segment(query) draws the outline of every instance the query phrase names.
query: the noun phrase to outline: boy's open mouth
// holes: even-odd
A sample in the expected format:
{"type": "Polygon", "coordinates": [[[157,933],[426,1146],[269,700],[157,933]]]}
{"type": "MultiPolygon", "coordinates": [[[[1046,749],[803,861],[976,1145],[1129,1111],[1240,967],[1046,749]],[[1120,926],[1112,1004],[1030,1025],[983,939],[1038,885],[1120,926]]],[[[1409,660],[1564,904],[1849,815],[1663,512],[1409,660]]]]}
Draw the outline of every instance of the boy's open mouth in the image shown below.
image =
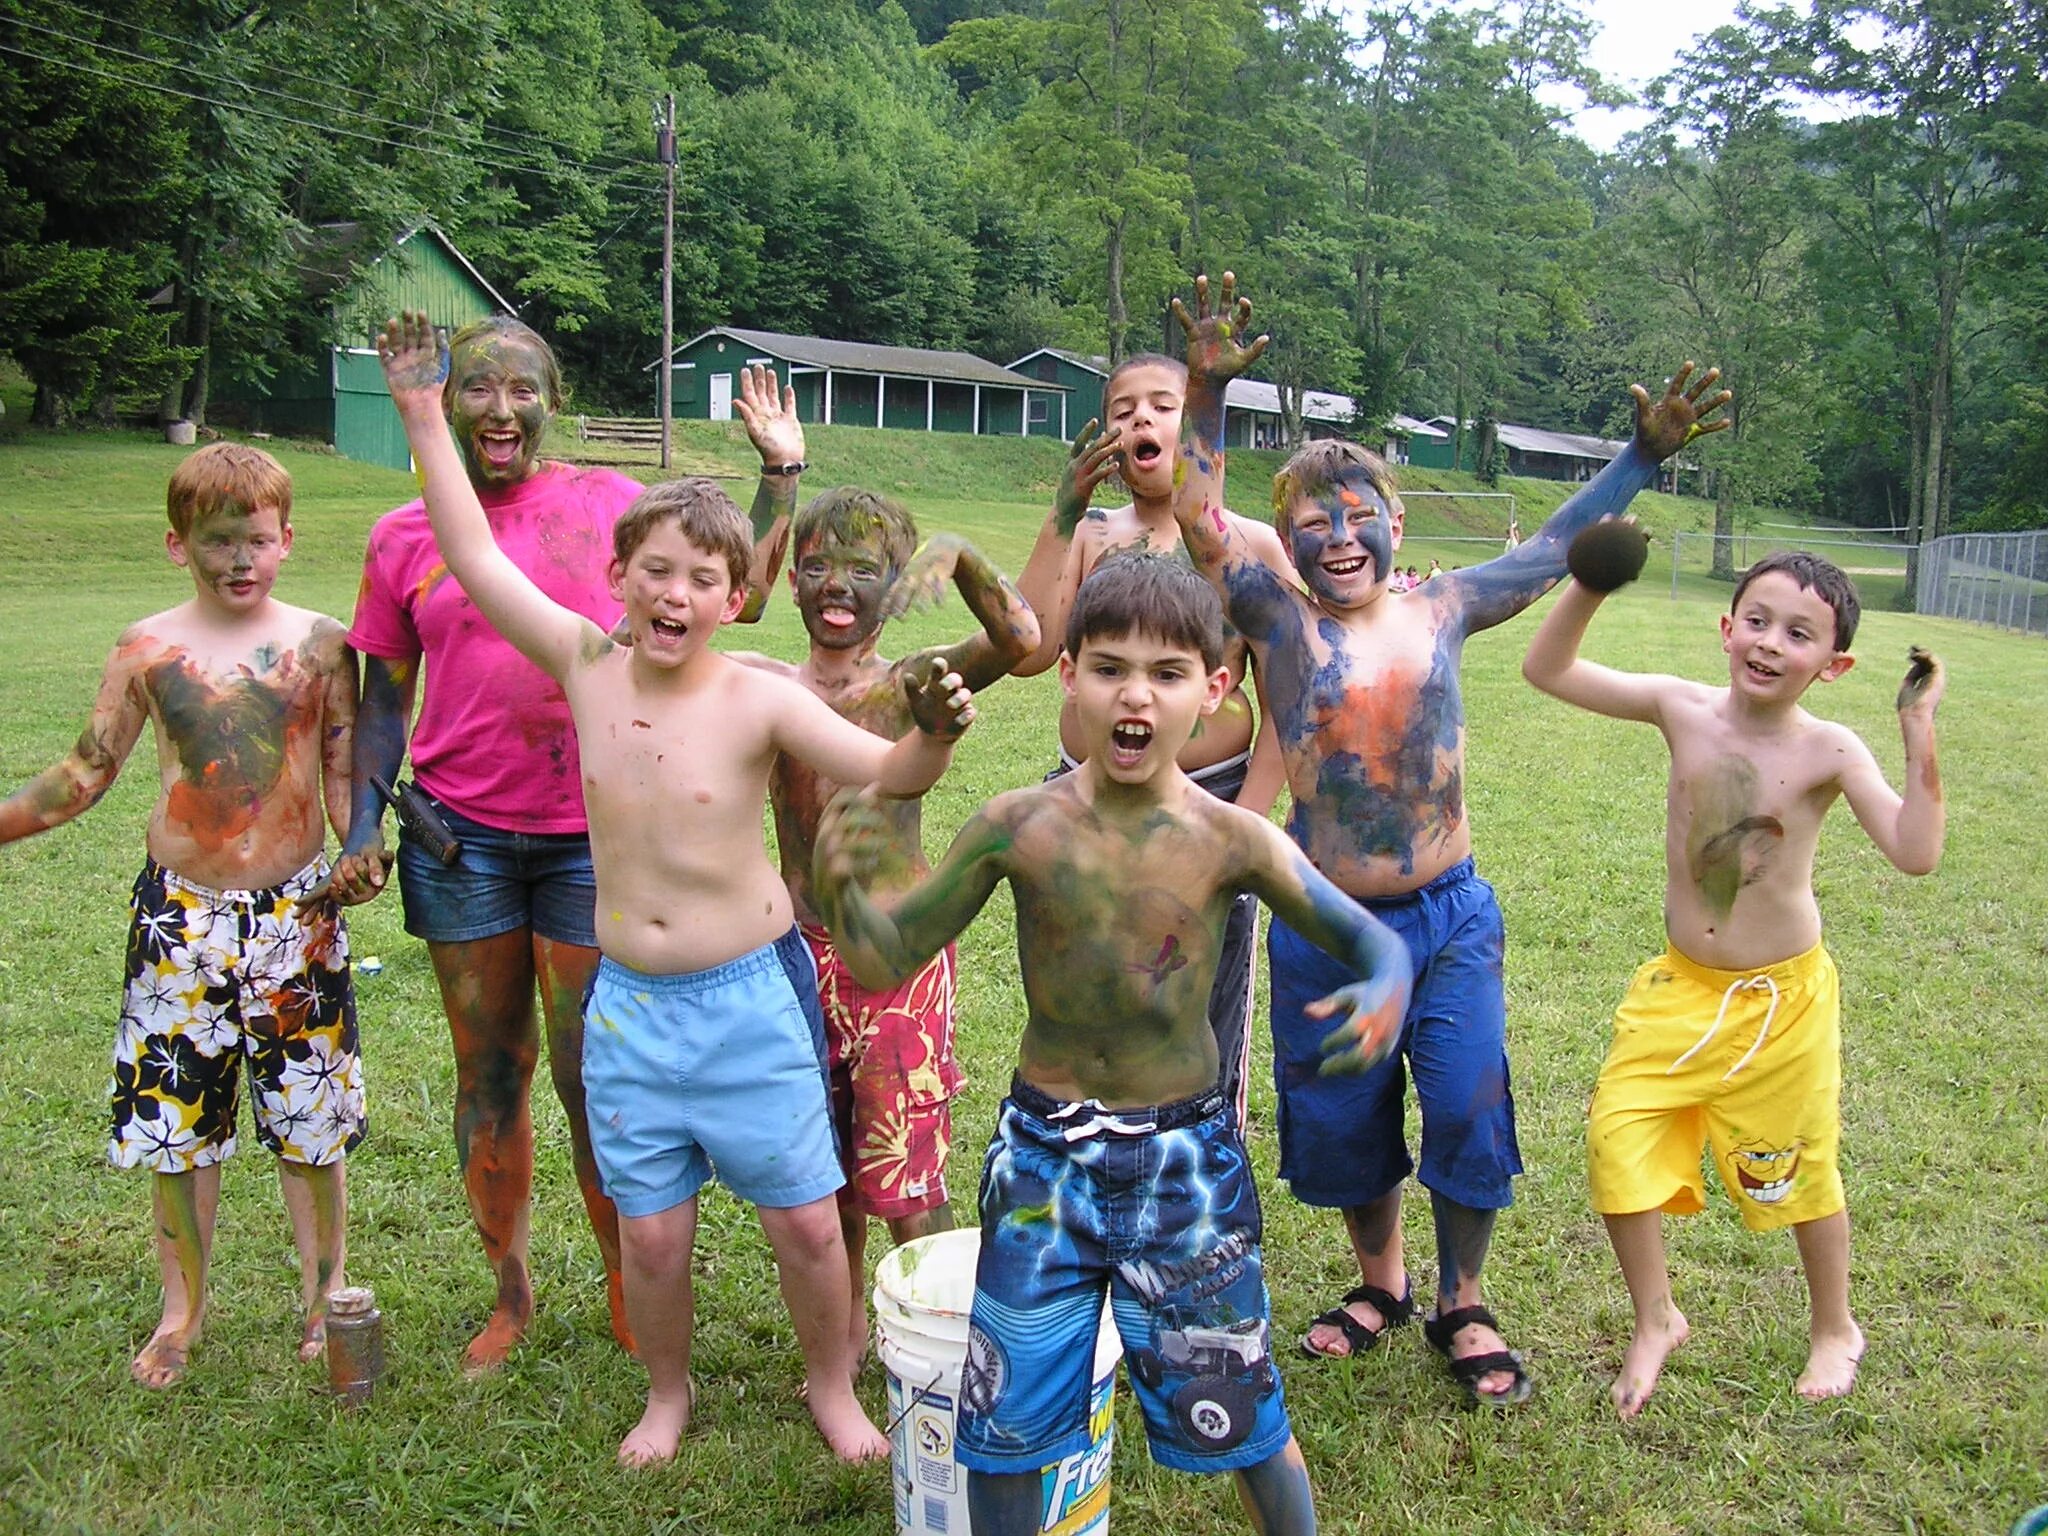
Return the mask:
{"type": "Polygon", "coordinates": [[[653,636],[664,640],[677,641],[685,637],[688,631],[688,626],[680,621],[653,615],[650,619],[650,631],[653,636]]]}
{"type": "Polygon", "coordinates": [[[1154,732],[1151,723],[1133,719],[1116,722],[1112,729],[1110,741],[1112,759],[1121,766],[1133,766],[1141,760],[1152,742],[1154,732]]]}
{"type": "Polygon", "coordinates": [[[1342,579],[1347,579],[1362,572],[1368,564],[1368,557],[1362,554],[1324,561],[1323,568],[1329,575],[1342,579]]]}
{"type": "Polygon", "coordinates": [[[1751,676],[1761,681],[1772,681],[1777,679],[1781,673],[1766,666],[1752,658],[1745,665],[1751,676]]]}
{"type": "Polygon", "coordinates": [[[1128,450],[1128,458],[1133,466],[1140,469],[1149,469],[1158,464],[1163,457],[1164,449],[1160,443],[1146,438],[1138,438],[1133,440],[1128,450]]]}
{"type": "Polygon", "coordinates": [[[820,621],[825,624],[836,629],[852,628],[858,621],[858,614],[850,607],[838,604],[821,605],[818,610],[820,621]]]}

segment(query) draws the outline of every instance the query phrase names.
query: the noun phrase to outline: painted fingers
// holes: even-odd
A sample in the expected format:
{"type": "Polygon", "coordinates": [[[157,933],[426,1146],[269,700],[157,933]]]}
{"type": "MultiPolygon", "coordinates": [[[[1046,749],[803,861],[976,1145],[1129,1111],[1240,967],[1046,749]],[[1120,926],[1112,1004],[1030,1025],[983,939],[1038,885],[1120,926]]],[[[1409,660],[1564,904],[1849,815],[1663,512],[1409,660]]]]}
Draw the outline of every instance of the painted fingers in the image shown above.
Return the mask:
{"type": "Polygon", "coordinates": [[[875,876],[890,840],[874,786],[859,789],[845,788],[835,794],[820,817],[814,844],[814,875],[823,896],[852,883],[862,883],[875,876]]]}
{"type": "Polygon", "coordinates": [[[1663,397],[1654,400],[1641,385],[1630,386],[1636,405],[1637,439],[1647,453],[1661,462],[1697,437],[1722,430],[1731,425],[1728,418],[1705,419],[1734,399],[1731,390],[1713,390],[1721,371],[1711,366],[1695,380],[1691,379],[1696,363],[1687,359],[1667,382],[1663,397]]]}
{"type": "Polygon", "coordinates": [[[883,620],[900,618],[914,609],[937,607],[942,602],[965,544],[957,535],[935,534],[920,546],[892,583],[880,602],[883,620]]]}
{"type": "Polygon", "coordinates": [[[784,385],[778,397],[776,375],[772,369],[758,362],[741,368],[739,393],[733,404],[765,466],[801,462],[804,456],[805,438],[797,410],[793,385],[784,385]]]}
{"type": "Polygon", "coordinates": [[[1191,373],[1213,380],[1226,381],[1244,372],[1263,354],[1271,339],[1263,334],[1247,344],[1241,339],[1249,334],[1253,309],[1248,298],[1237,295],[1234,272],[1223,273],[1216,307],[1211,309],[1208,278],[1200,274],[1195,280],[1195,311],[1192,317],[1177,296],[1172,300],[1172,314],[1187,336],[1186,363],[1191,373]]]}
{"type": "Polygon", "coordinates": [[[1070,537],[1086,513],[1095,489],[1117,469],[1122,440],[1121,429],[1115,428],[1099,433],[1099,420],[1091,419],[1073,439],[1055,498],[1056,527],[1063,537],[1070,537]]]}
{"type": "Polygon", "coordinates": [[[1917,645],[1909,648],[1909,667],[1897,693],[1896,708],[1902,714],[1916,711],[1932,716],[1945,691],[1946,668],[1938,656],[1917,645]]]}
{"type": "Polygon", "coordinates": [[[1321,1040],[1322,1059],[1319,1076],[1350,1075],[1365,1072],[1384,1060],[1398,1040],[1405,1012],[1404,990],[1387,980],[1355,983],[1306,1006],[1305,1013],[1319,1019],[1341,1016],[1342,1022],[1321,1040]]]}
{"type": "Polygon", "coordinates": [[[907,703],[918,729],[942,741],[957,741],[976,718],[972,695],[958,672],[949,670],[943,657],[933,657],[920,680],[905,679],[907,703]]]}
{"type": "Polygon", "coordinates": [[[391,396],[401,406],[422,396],[431,397],[434,411],[439,412],[441,389],[449,375],[450,361],[446,332],[435,326],[424,312],[408,311],[388,319],[376,338],[376,347],[391,396]]]}
{"type": "Polygon", "coordinates": [[[295,903],[295,912],[302,916],[311,914],[330,901],[344,907],[362,904],[375,898],[385,887],[395,857],[383,847],[380,841],[375,848],[353,853],[343,853],[336,861],[326,878],[317,884],[295,903]]]}

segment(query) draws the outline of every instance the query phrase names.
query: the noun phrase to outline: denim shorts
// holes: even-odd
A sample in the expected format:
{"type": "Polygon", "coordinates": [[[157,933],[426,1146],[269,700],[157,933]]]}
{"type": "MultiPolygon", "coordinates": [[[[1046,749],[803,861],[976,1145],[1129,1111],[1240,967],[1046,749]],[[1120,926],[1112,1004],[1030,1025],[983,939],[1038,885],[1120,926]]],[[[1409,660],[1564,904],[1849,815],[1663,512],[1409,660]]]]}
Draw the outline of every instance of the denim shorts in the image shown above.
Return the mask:
{"type": "Polygon", "coordinates": [[[1348,965],[1331,958],[1275,917],[1268,928],[1281,1175],[1302,1203],[1336,1208],[1369,1204],[1395,1189],[1414,1168],[1405,1141],[1406,1072],[1412,1071],[1422,1114],[1420,1181],[1432,1191],[1473,1209],[1500,1209],[1512,1203],[1511,1179],[1521,1171],[1506,1051],[1502,916],[1493,890],[1467,858],[1412,893],[1360,903],[1404,939],[1413,964],[1414,989],[1396,1050],[1377,1066],[1360,1075],[1320,1077],[1321,1045],[1331,1022],[1306,1016],[1307,1005],[1355,980],[1348,965]]]}
{"type": "Polygon", "coordinates": [[[582,1074],[592,1147],[605,1192],[625,1217],[652,1216],[689,1200],[713,1174],[737,1196],[757,1206],[790,1209],[833,1194],[845,1182],[830,1115],[824,1031],[811,955],[794,927],[780,939],[724,964],[697,972],[652,976],[603,958],[585,1000],[582,1074]]]}
{"type": "Polygon", "coordinates": [[[490,938],[522,928],[555,942],[595,948],[596,884],[587,833],[525,834],[485,826],[428,796],[462,847],[456,864],[446,867],[401,830],[396,860],[406,932],[430,943],[460,943],[490,938]]]}

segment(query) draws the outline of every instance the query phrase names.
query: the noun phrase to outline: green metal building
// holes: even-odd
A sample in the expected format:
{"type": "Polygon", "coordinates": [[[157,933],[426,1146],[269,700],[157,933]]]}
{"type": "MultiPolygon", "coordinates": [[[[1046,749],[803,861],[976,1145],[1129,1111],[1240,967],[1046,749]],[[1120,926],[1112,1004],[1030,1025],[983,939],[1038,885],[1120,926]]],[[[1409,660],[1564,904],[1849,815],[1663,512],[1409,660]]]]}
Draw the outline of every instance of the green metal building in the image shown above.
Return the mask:
{"type": "MultiPolygon", "coordinates": [[[[1061,436],[1066,418],[1064,387],[1031,378],[968,353],[880,345],[717,326],[679,345],[671,355],[674,417],[682,419],[730,420],[740,371],[750,363],[767,364],[796,392],[798,415],[803,422],[999,435],[1061,436]]],[[[658,388],[651,406],[659,411],[658,388]]]]}
{"type": "Polygon", "coordinates": [[[1070,440],[1089,420],[1103,420],[1103,399],[1109,368],[1107,358],[1086,355],[1050,347],[1042,347],[1012,362],[1008,368],[1048,384],[1065,387],[1066,416],[1062,422],[1059,436],[1070,440]]]}
{"type": "Polygon", "coordinates": [[[492,287],[437,227],[424,224],[373,255],[360,225],[340,222],[314,227],[303,244],[297,266],[304,293],[327,309],[334,343],[313,349],[265,385],[221,390],[214,399],[222,417],[242,420],[253,430],[326,440],[347,457],[406,470],[411,462],[404,433],[387,391],[372,340],[386,318],[403,310],[420,310],[451,330],[492,314],[517,314],[513,305],[492,287]]]}

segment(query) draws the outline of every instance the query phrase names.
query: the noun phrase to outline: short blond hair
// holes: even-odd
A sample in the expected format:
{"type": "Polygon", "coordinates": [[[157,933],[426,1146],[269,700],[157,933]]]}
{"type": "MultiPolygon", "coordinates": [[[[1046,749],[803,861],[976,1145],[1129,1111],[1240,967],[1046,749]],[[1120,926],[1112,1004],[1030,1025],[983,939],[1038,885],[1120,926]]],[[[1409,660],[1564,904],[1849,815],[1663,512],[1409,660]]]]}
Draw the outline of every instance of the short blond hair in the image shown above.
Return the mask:
{"type": "Polygon", "coordinates": [[[1292,506],[1301,499],[1314,499],[1337,485],[1351,469],[1361,469],[1392,510],[1399,502],[1392,470],[1379,455],[1349,440],[1331,438],[1311,441],[1295,452],[1276,475],[1273,484],[1273,521],[1283,538],[1289,533],[1289,517],[1292,506]]]}
{"type": "Polygon", "coordinates": [[[723,489],[709,478],[693,477],[657,483],[643,492],[614,525],[614,558],[623,567],[655,528],[664,521],[674,521],[686,539],[705,552],[724,557],[731,574],[731,590],[744,590],[753,554],[753,531],[746,517],[723,489]]]}
{"type": "Polygon", "coordinates": [[[189,537],[192,528],[202,516],[225,510],[248,514],[264,507],[276,507],[282,525],[289,526],[292,500],[292,485],[289,473],[271,454],[245,444],[223,441],[208,444],[185,458],[172,473],[167,490],[166,502],[169,525],[181,540],[189,537]]]}

